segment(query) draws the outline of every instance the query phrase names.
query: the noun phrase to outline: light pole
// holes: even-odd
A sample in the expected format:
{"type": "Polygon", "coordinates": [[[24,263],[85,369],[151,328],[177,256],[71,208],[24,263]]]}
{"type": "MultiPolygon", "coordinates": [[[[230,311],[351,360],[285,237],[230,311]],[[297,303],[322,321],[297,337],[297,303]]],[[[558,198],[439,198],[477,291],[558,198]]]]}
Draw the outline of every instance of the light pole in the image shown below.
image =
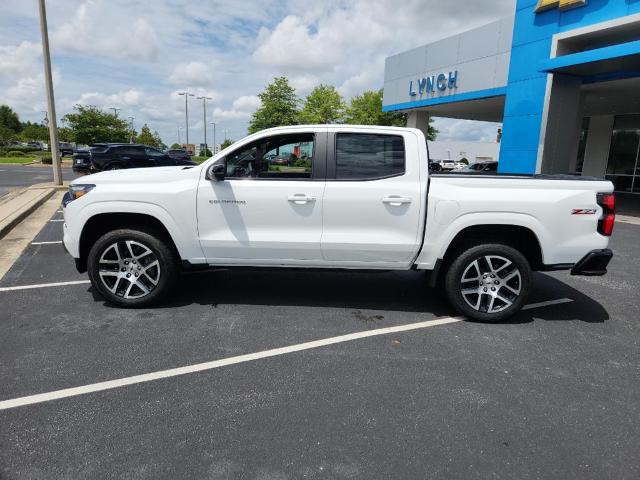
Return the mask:
{"type": "Polygon", "coordinates": [[[210,125],[213,125],[213,136],[214,142],[213,147],[214,145],[213,152],[212,152],[215,156],[216,152],[215,153],[216,145],[216,123],[214,122],[210,122],[210,125]]]}
{"type": "Polygon", "coordinates": [[[205,156],[209,155],[208,154],[207,141],[207,130],[206,124],[207,126],[206,109],[206,101],[208,100],[212,100],[212,97],[202,96],[198,97],[197,98],[197,99],[201,99],[203,103],[203,108],[204,130],[204,138],[205,152],[205,156]]]}
{"type": "Polygon", "coordinates": [[[131,132],[130,141],[131,144],[134,143],[134,134],[133,121],[135,117],[133,116],[129,116],[128,118],[130,121],[130,128],[131,132]]]}
{"type": "Polygon", "coordinates": [[[45,81],[48,108],[50,145],[51,145],[53,176],[53,180],[56,185],[62,185],[62,175],[59,155],[58,152],[58,137],[53,86],[49,45],[46,11],[45,0],[38,0],[39,10],[44,65],[45,81]]]}
{"type": "Polygon", "coordinates": [[[185,114],[186,136],[186,143],[188,146],[189,142],[189,134],[188,113],[188,97],[191,96],[195,96],[195,95],[188,92],[189,91],[183,91],[185,92],[180,92],[177,94],[185,97],[185,114]]]}
{"type": "Polygon", "coordinates": [[[108,109],[113,110],[113,114],[115,118],[116,117],[118,116],[118,113],[121,109],[117,107],[107,107],[108,109]]]}

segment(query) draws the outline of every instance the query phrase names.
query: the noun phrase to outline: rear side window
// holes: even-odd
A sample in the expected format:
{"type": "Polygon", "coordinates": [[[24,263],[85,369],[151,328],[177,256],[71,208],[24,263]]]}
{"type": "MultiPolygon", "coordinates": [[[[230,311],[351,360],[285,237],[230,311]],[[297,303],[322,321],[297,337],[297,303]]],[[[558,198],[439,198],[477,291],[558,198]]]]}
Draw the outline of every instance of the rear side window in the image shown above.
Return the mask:
{"type": "Polygon", "coordinates": [[[348,133],[339,133],[336,137],[336,178],[344,180],[371,180],[401,175],[405,173],[405,150],[403,136],[391,135],[348,133]]]}
{"type": "Polygon", "coordinates": [[[121,155],[138,155],[142,153],[142,149],[138,147],[120,147],[115,149],[116,152],[121,155]]]}

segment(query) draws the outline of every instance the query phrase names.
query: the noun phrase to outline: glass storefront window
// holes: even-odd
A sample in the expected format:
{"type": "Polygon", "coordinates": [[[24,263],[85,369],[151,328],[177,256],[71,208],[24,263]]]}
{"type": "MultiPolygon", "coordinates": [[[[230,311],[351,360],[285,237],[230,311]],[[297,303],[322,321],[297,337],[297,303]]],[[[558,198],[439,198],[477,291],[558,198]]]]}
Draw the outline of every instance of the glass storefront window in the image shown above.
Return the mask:
{"type": "Polygon", "coordinates": [[[606,177],[614,183],[616,191],[634,193],[640,193],[640,115],[622,115],[616,117],[614,124],[606,177]]]}
{"type": "Polygon", "coordinates": [[[584,160],[585,156],[586,146],[590,124],[590,117],[583,118],[580,136],[578,151],[576,166],[576,173],[581,174],[583,170],[584,160]]]}

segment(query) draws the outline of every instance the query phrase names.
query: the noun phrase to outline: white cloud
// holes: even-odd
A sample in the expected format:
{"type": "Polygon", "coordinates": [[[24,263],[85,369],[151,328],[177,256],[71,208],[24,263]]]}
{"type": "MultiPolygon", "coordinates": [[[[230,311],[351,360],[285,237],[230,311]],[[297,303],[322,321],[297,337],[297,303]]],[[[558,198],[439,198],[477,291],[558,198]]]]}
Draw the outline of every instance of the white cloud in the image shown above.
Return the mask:
{"type": "Polygon", "coordinates": [[[241,96],[234,100],[233,104],[233,108],[237,110],[243,111],[247,111],[252,112],[258,108],[261,104],[260,98],[256,96],[241,96]]]}
{"type": "Polygon", "coordinates": [[[125,58],[138,61],[156,60],[160,47],[160,42],[154,27],[149,22],[146,16],[137,15],[128,8],[116,8],[109,2],[88,0],[80,5],[71,19],[54,28],[51,37],[51,42],[58,51],[82,53],[94,56],[106,56],[120,59],[125,58]]]}
{"type": "Polygon", "coordinates": [[[139,105],[144,94],[141,90],[133,89],[128,90],[106,95],[98,92],[91,92],[83,93],[75,103],[86,105],[94,105],[102,107],[108,107],[112,106],[117,107],[129,107],[139,105]]]}
{"type": "Polygon", "coordinates": [[[497,129],[502,125],[498,123],[441,118],[434,118],[434,127],[439,130],[438,140],[463,141],[475,141],[492,142],[496,141],[497,135],[497,129]]]}
{"type": "Polygon", "coordinates": [[[335,42],[329,37],[320,33],[312,34],[309,25],[305,24],[301,18],[292,15],[283,19],[271,33],[265,28],[261,29],[258,39],[261,44],[254,53],[253,58],[260,64],[293,70],[325,69],[336,65],[341,59],[340,51],[336,47],[335,42]]]}
{"type": "Polygon", "coordinates": [[[187,63],[181,63],[176,65],[170,77],[170,81],[175,84],[182,85],[186,87],[199,86],[206,86],[211,84],[214,79],[213,71],[212,67],[198,61],[192,61],[187,63]]]}

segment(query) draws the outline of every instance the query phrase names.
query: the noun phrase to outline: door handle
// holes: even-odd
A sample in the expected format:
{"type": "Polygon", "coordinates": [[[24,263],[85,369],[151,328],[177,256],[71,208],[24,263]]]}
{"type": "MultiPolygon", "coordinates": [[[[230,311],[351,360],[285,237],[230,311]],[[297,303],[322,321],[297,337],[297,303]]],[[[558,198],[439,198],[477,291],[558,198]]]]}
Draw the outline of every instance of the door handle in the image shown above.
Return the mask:
{"type": "Polygon", "coordinates": [[[387,204],[393,206],[400,206],[405,204],[409,204],[412,202],[411,198],[399,196],[387,196],[382,199],[382,203],[387,204]]]}
{"type": "Polygon", "coordinates": [[[316,201],[315,197],[308,196],[304,194],[295,194],[288,197],[288,201],[294,203],[298,205],[302,205],[316,201]]]}

